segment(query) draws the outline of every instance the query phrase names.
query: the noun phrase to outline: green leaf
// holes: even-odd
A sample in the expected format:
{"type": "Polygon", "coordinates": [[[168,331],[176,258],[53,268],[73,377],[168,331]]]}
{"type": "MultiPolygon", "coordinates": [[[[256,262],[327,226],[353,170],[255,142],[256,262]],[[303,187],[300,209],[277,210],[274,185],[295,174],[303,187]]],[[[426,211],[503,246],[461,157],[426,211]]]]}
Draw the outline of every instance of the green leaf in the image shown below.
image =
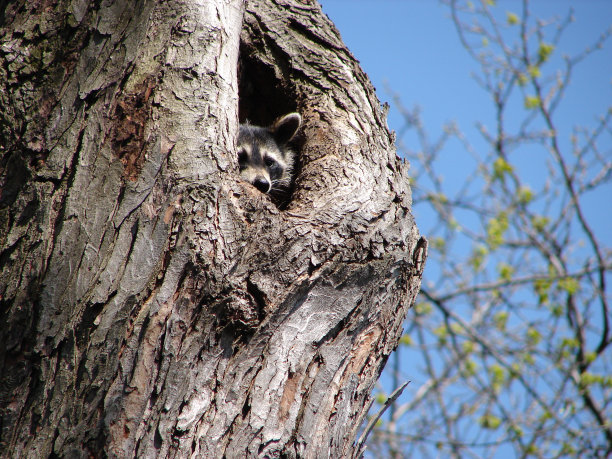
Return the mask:
{"type": "Polygon", "coordinates": [[[569,457],[573,457],[576,455],[577,451],[575,447],[570,443],[566,442],[564,442],[562,446],[561,453],[562,456],[569,457]]]}
{"type": "Polygon", "coordinates": [[[519,426],[513,425],[508,429],[511,434],[518,438],[522,438],[524,436],[524,432],[522,428],[519,426]]]}
{"type": "Polygon", "coordinates": [[[433,330],[434,336],[435,334],[438,339],[438,343],[442,346],[446,344],[448,336],[448,331],[446,326],[442,325],[433,330]]]}
{"type": "Polygon", "coordinates": [[[432,304],[428,302],[417,302],[414,307],[415,309],[415,313],[419,315],[427,315],[431,313],[433,309],[432,304]]]}
{"type": "Polygon", "coordinates": [[[442,252],[444,251],[446,247],[446,240],[440,237],[433,237],[429,239],[430,248],[431,247],[436,250],[442,252]]]}
{"type": "Polygon", "coordinates": [[[562,308],[564,307],[559,304],[554,304],[556,305],[551,305],[549,308],[553,316],[558,318],[562,316],[564,309],[562,308]]]}
{"type": "Polygon", "coordinates": [[[527,70],[528,74],[533,78],[537,78],[541,76],[541,71],[539,67],[537,66],[532,65],[527,68],[527,70]]]}
{"type": "Polygon", "coordinates": [[[473,250],[472,255],[469,260],[469,262],[472,266],[475,271],[479,271],[483,267],[486,256],[489,253],[486,247],[482,245],[477,245],[473,250]]]}
{"type": "Polygon", "coordinates": [[[534,195],[530,187],[526,186],[523,186],[519,188],[518,193],[518,201],[523,205],[525,205],[529,203],[533,200],[534,196],[534,195]]]}
{"type": "Polygon", "coordinates": [[[489,219],[487,229],[486,228],[487,236],[487,242],[493,251],[497,248],[503,243],[504,239],[504,234],[507,230],[509,225],[508,222],[508,217],[506,212],[502,211],[497,218],[493,218],[489,219]]]}
{"type": "Polygon", "coordinates": [[[534,228],[537,232],[543,232],[546,228],[550,220],[546,217],[533,216],[531,220],[531,223],[534,228]]]}
{"type": "Polygon", "coordinates": [[[500,157],[496,159],[493,165],[493,180],[499,180],[504,181],[505,175],[510,173],[513,171],[513,167],[503,158],[500,157]]]}
{"type": "Polygon", "coordinates": [[[435,193],[431,194],[428,196],[430,200],[434,203],[447,204],[449,200],[448,201],[448,197],[445,194],[440,192],[441,193],[435,193]]]}
{"type": "Polygon", "coordinates": [[[518,362],[514,362],[511,366],[511,368],[509,376],[510,378],[514,379],[519,377],[521,373],[521,366],[518,362]]]}
{"type": "Polygon", "coordinates": [[[600,384],[604,384],[604,378],[600,375],[592,374],[594,373],[585,372],[580,375],[579,386],[580,388],[584,389],[591,385],[599,383],[600,384]]]}
{"type": "Polygon", "coordinates": [[[413,341],[410,335],[404,333],[400,339],[400,344],[403,345],[407,346],[411,346],[413,345],[413,341]]]}
{"type": "Polygon", "coordinates": [[[542,63],[547,61],[554,50],[554,45],[542,42],[539,46],[538,51],[538,59],[539,63],[542,63]]]}
{"type": "Polygon", "coordinates": [[[526,336],[528,342],[533,345],[537,345],[541,340],[542,339],[542,335],[540,333],[537,329],[533,327],[529,327],[527,331],[526,336]]]}
{"type": "Polygon", "coordinates": [[[507,312],[500,312],[496,314],[495,315],[493,319],[495,323],[496,328],[501,331],[504,331],[506,328],[509,315],[507,312]]]}
{"type": "Polygon", "coordinates": [[[460,335],[462,334],[464,329],[463,328],[459,323],[455,322],[454,322],[450,324],[450,329],[452,333],[456,335],[460,335]]]}
{"type": "Polygon", "coordinates": [[[498,428],[501,424],[501,419],[498,417],[491,414],[486,414],[479,419],[480,426],[486,429],[494,430],[498,428]]]}
{"type": "Polygon", "coordinates": [[[498,264],[498,270],[500,277],[503,281],[509,281],[512,279],[512,275],[514,272],[514,267],[504,262],[502,262],[498,264]]]}
{"type": "Polygon", "coordinates": [[[549,292],[552,282],[548,279],[538,279],[534,281],[533,286],[535,291],[538,296],[538,302],[540,305],[548,303],[549,298],[549,292]]]}
{"type": "Polygon", "coordinates": [[[475,346],[474,342],[470,341],[464,341],[462,344],[463,351],[467,354],[469,354],[473,352],[475,348],[475,346]]]}
{"type": "Polygon", "coordinates": [[[564,338],[561,343],[561,347],[563,348],[576,349],[579,347],[579,342],[577,338],[564,338]]]}
{"type": "Polygon", "coordinates": [[[464,377],[468,377],[473,376],[475,375],[478,369],[478,366],[473,360],[469,359],[465,360],[463,365],[462,374],[464,377]]]}
{"type": "Polygon", "coordinates": [[[497,364],[492,364],[488,369],[492,384],[493,388],[497,393],[506,380],[506,372],[503,367],[497,364]]]}
{"type": "Polygon", "coordinates": [[[552,413],[551,415],[550,411],[546,410],[540,415],[539,420],[541,422],[545,422],[548,420],[552,419],[552,413]]]}
{"type": "Polygon", "coordinates": [[[571,295],[576,293],[578,291],[579,285],[578,281],[575,278],[569,277],[562,279],[559,282],[559,287],[563,290],[564,290],[571,295]]]}
{"type": "Polygon", "coordinates": [[[520,21],[519,16],[512,12],[506,12],[507,22],[510,25],[515,25],[519,23],[520,21]]]}
{"type": "Polygon", "coordinates": [[[526,96],[524,100],[524,105],[526,109],[534,109],[539,107],[541,103],[540,98],[537,96],[526,96]]]}

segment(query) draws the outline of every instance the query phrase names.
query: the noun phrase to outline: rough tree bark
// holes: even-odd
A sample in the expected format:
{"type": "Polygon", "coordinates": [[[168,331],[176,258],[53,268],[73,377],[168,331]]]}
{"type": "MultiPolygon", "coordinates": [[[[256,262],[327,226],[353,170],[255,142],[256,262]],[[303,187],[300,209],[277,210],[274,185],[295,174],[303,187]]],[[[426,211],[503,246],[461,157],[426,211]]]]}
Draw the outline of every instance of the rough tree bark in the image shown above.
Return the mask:
{"type": "Polygon", "coordinates": [[[398,159],[373,88],[316,2],[292,0],[254,1],[245,6],[241,0],[104,1],[66,0],[0,2],[0,187],[0,375],[1,456],[38,457],[246,457],[347,457],[356,454],[354,440],[366,412],[371,389],[401,334],[403,320],[419,289],[425,250],[412,217],[406,165],[398,159]],[[296,148],[301,155],[292,199],[280,207],[239,178],[234,150],[239,117],[261,125],[290,110],[299,110],[305,122],[296,148]]]}

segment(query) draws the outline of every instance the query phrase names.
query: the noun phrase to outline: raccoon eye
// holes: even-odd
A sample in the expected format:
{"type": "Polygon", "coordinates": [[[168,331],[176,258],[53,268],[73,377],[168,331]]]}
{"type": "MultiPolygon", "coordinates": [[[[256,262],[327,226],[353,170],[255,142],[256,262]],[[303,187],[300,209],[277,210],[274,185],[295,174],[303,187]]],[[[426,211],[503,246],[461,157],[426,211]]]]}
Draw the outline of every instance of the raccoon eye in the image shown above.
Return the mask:
{"type": "Polygon", "coordinates": [[[278,180],[282,175],[283,171],[281,165],[277,161],[270,157],[265,157],[264,162],[268,170],[271,180],[278,180]]]}
{"type": "Polygon", "coordinates": [[[242,148],[238,150],[238,161],[240,165],[245,164],[248,160],[248,156],[246,150],[243,148],[242,148]]]}

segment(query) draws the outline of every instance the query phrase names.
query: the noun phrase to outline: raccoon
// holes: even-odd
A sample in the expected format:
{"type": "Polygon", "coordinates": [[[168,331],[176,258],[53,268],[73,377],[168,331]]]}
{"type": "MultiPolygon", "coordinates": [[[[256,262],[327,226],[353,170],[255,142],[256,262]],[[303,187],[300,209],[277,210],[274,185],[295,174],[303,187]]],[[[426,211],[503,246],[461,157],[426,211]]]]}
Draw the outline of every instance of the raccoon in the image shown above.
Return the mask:
{"type": "Polygon", "coordinates": [[[294,154],[287,145],[297,132],[301,124],[301,116],[297,113],[290,113],[280,118],[271,126],[267,128],[255,126],[248,124],[241,124],[239,130],[238,143],[238,159],[241,177],[253,185],[264,194],[276,191],[285,191],[290,186],[294,161],[294,154]]]}

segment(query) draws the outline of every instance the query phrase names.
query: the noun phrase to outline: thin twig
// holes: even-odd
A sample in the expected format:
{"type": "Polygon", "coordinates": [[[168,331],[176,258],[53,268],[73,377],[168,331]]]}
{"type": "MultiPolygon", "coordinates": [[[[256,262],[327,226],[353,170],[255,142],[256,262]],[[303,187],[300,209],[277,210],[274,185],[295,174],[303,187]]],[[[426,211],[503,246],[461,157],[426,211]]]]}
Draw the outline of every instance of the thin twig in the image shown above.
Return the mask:
{"type": "Polygon", "coordinates": [[[384,404],[381,408],[376,415],[371,418],[359,439],[357,443],[356,451],[356,455],[353,457],[362,457],[365,450],[364,446],[368,436],[373,429],[376,423],[381,417],[384,413],[397,399],[410,382],[411,381],[406,381],[393,392],[387,399],[384,404]]]}

